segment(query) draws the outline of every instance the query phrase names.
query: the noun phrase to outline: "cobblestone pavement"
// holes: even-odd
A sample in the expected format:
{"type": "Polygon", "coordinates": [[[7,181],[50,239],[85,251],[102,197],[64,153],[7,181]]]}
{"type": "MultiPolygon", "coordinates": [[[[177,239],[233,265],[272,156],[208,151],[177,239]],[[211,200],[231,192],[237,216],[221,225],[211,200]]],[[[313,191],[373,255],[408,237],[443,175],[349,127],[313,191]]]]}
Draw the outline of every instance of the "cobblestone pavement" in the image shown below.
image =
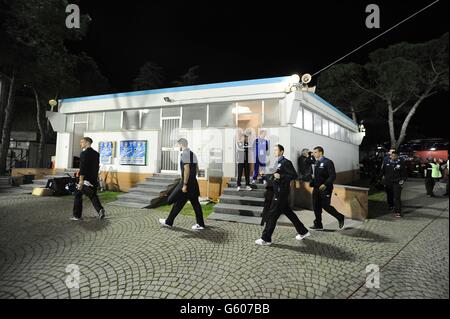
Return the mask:
{"type": "Polygon", "coordinates": [[[385,204],[372,208],[377,210],[377,216],[355,227],[337,231],[314,232],[312,236],[300,242],[295,239],[295,230],[290,227],[278,227],[273,237],[274,243],[271,247],[256,246],[253,241],[261,235],[261,226],[207,220],[208,229],[200,233],[192,232],[190,228],[194,222],[193,217],[179,216],[173,229],[160,228],[158,218],[168,216],[164,212],[123,208],[106,204],[108,219],[98,221],[89,202],[85,201],[85,220],[78,222],[69,221],[72,204],[71,198],[35,197],[28,195],[13,195],[0,198],[0,298],[449,298],[449,210],[448,198],[427,199],[422,184],[409,182],[404,193],[405,217],[399,221],[384,212],[385,204]],[[69,289],[66,285],[67,276],[66,267],[71,264],[78,265],[80,272],[80,287],[69,289]],[[366,267],[371,264],[379,266],[380,282],[379,288],[367,288],[365,284],[367,276],[366,267]]]}

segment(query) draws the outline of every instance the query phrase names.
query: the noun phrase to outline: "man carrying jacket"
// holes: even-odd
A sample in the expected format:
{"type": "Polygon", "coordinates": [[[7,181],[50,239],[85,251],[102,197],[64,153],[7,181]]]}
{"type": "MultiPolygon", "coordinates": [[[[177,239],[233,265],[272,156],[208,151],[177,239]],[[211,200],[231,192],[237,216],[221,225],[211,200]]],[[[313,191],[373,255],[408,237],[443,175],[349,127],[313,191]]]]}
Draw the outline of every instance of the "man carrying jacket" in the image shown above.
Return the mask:
{"type": "Polygon", "coordinates": [[[323,230],[322,217],[322,209],[323,209],[338,220],[340,230],[344,227],[344,223],[345,217],[334,208],[331,204],[331,197],[333,189],[333,183],[336,178],[336,174],[334,164],[330,159],[324,157],[324,149],[320,146],[316,146],[313,151],[313,154],[316,160],[314,167],[314,173],[313,178],[310,183],[310,186],[313,187],[313,206],[315,217],[314,225],[309,228],[316,230],[323,230]]]}
{"type": "Polygon", "coordinates": [[[273,176],[272,182],[273,192],[273,200],[270,209],[266,211],[263,217],[263,222],[267,221],[261,237],[254,242],[258,245],[266,246],[271,245],[272,239],[271,237],[275,229],[278,218],[284,213],[289,220],[293,223],[298,233],[296,237],[297,240],[301,240],[311,235],[309,232],[289,206],[290,183],[297,178],[297,174],[293,166],[292,162],[287,159],[283,156],[284,151],[284,147],[278,144],[274,148],[274,153],[277,158],[276,164],[276,170],[273,176]]]}

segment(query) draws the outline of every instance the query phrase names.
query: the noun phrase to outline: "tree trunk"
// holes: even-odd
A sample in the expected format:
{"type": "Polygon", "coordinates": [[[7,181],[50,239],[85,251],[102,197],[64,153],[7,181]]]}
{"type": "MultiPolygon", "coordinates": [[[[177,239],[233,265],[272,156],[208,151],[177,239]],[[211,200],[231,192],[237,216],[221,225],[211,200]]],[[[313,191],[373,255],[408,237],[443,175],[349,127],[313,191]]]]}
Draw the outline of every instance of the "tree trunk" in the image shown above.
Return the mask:
{"type": "Polygon", "coordinates": [[[6,78],[0,76],[0,142],[2,138],[3,125],[4,123],[5,113],[4,113],[6,102],[5,104],[6,99],[7,89],[6,91],[8,81],[7,80],[6,78]]]}
{"type": "Polygon", "coordinates": [[[389,130],[391,142],[391,148],[395,147],[397,143],[396,144],[395,132],[394,113],[392,105],[392,101],[388,100],[387,102],[388,106],[388,118],[389,130]]]}
{"type": "Polygon", "coordinates": [[[402,125],[400,134],[396,144],[396,148],[398,148],[403,142],[406,136],[406,131],[408,126],[411,119],[414,115],[418,107],[426,97],[427,96],[429,92],[426,92],[418,99],[408,113],[402,125]]]}
{"type": "Polygon", "coordinates": [[[37,122],[40,135],[39,145],[38,149],[37,164],[40,168],[44,166],[43,163],[44,151],[46,142],[46,138],[45,117],[42,113],[42,109],[38,94],[35,88],[32,88],[35,97],[37,112],[37,122]]]}
{"type": "Polygon", "coordinates": [[[13,71],[12,77],[10,82],[9,89],[7,104],[5,110],[5,117],[4,121],[0,152],[0,175],[5,175],[7,169],[6,164],[7,157],[10,144],[10,136],[13,117],[13,112],[15,100],[16,86],[15,72],[13,71]]]}

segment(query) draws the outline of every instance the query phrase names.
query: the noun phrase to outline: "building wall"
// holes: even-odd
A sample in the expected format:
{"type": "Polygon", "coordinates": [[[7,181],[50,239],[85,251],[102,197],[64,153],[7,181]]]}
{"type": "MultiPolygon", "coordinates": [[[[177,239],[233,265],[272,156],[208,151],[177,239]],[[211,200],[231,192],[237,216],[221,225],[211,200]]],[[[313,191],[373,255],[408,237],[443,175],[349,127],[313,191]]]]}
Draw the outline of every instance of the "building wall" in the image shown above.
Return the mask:
{"type": "Polygon", "coordinates": [[[297,165],[296,160],[300,151],[304,148],[312,149],[317,146],[323,146],[325,153],[325,157],[331,159],[334,163],[337,174],[337,178],[336,183],[346,184],[358,179],[359,179],[359,146],[341,141],[300,129],[294,127],[290,127],[290,138],[292,142],[290,146],[290,159],[294,162],[295,168],[297,165]]]}
{"type": "Polygon", "coordinates": [[[112,165],[102,165],[102,170],[112,172],[130,173],[147,174],[159,172],[160,151],[159,132],[158,130],[150,131],[141,131],[104,132],[85,132],[85,136],[88,136],[93,139],[93,143],[92,148],[99,152],[99,142],[111,141],[116,143],[115,148],[115,152],[112,165]],[[147,140],[147,153],[146,166],[120,165],[119,162],[120,142],[126,140],[147,140]]]}

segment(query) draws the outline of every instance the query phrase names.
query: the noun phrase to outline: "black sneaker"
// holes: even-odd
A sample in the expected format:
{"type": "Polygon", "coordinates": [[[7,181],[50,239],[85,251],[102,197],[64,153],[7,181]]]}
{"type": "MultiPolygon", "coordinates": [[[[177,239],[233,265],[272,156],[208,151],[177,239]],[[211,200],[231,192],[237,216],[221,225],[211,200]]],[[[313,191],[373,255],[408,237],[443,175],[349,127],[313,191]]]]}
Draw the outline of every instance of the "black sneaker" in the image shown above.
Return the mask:
{"type": "Polygon", "coordinates": [[[103,219],[104,218],[106,213],[105,210],[106,209],[102,209],[96,214],[98,214],[98,218],[101,219],[103,219]]]}
{"type": "Polygon", "coordinates": [[[311,228],[309,229],[316,230],[323,230],[323,225],[314,225],[308,228],[311,228]]]}

